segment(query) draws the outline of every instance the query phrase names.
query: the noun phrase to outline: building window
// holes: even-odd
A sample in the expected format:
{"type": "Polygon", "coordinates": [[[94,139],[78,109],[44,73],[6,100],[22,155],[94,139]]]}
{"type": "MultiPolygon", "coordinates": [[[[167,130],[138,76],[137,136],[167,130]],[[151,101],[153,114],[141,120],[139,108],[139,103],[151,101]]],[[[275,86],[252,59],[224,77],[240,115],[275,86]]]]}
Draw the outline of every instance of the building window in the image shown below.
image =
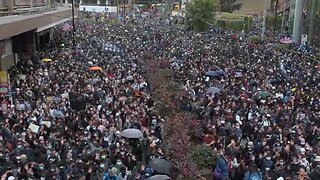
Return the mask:
{"type": "Polygon", "coordinates": [[[107,5],[107,1],[105,0],[100,0],[100,5],[107,5]]]}

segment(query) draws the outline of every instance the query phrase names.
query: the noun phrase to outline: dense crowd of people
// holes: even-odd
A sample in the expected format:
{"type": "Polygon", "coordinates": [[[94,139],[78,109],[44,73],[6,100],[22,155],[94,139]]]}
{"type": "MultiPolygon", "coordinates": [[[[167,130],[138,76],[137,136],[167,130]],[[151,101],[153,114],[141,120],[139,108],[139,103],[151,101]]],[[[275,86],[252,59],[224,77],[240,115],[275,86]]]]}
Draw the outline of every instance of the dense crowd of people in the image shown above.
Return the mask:
{"type": "Polygon", "coordinates": [[[56,36],[45,50],[37,52],[31,57],[19,61],[17,65],[10,70],[13,104],[7,112],[3,112],[4,120],[1,126],[0,172],[2,177],[12,179],[111,179],[144,179],[157,173],[149,167],[149,160],[164,157],[160,147],[161,139],[161,128],[159,124],[160,118],[152,110],[153,102],[148,91],[148,84],[142,75],[143,71],[139,65],[140,55],[149,44],[143,43],[148,40],[143,38],[156,34],[156,25],[145,23],[143,17],[134,22],[128,22],[128,26],[119,25],[111,26],[106,23],[98,23],[89,19],[77,19],[77,45],[76,50],[72,48],[71,32],[65,32],[60,36],[56,36]],[[132,130],[127,134],[121,131],[126,129],[132,130]],[[151,35],[144,35],[147,31],[151,35]]]}
{"type": "Polygon", "coordinates": [[[221,152],[214,170],[214,176],[218,179],[244,179],[248,180],[259,179],[320,179],[319,166],[320,161],[319,150],[320,133],[319,128],[320,110],[319,106],[320,86],[319,62],[310,60],[298,53],[281,51],[275,49],[272,44],[265,42],[257,44],[253,44],[244,39],[243,35],[225,31],[222,35],[210,34],[196,34],[192,32],[185,32],[178,34],[173,34],[171,41],[172,45],[171,66],[176,72],[188,95],[182,99],[184,109],[198,114],[197,124],[198,138],[203,140],[204,144],[211,147],[217,151],[221,152]]]}
{"type": "Polygon", "coordinates": [[[164,55],[170,62],[170,67],[186,93],[181,99],[181,108],[194,114],[197,118],[194,124],[198,140],[219,153],[216,166],[212,168],[215,179],[243,179],[248,180],[275,179],[320,179],[320,127],[320,74],[318,62],[307,60],[297,53],[276,51],[269,43],[252,44],[239,34],[226,31],[219,33],[198,33],[184,29],[171,23],[167,26],[163,26],[163,19],[152,13],[127,18],[125,25],[120,23],[111,26],[106,23],[84,19],[77,19],[76,37],[77,47],[72,49],[71,32],[65,32],[58,36],[42,51],[37,52],[31,57],[20,61],[10,71],[13,104],[7,112],[3,112],[4,119],[1,123],[0,145],[0,173],[3,179],[88,179],[108,180],[145,179],[164,173],[156,170],[150,162],[155,159],[165,159],[162,147],[162,117],[158,116],[153,109],[154,104],[144,72],[142,58],[145,51],[151,52],[153,57],[160,61],[164,55]],[[162,34],[167,31],[165,41],[162,34]],[[125,130],[131,131],[126,135],[125,130]]]}

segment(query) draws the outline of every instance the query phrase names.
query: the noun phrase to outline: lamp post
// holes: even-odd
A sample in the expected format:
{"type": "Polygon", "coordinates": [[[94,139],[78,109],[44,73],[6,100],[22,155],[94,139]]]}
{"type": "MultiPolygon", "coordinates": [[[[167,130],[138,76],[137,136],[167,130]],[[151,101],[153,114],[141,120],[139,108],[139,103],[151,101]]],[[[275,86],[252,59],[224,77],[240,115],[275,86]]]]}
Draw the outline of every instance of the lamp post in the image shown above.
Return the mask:
{"type": "Polygon", "coordinates": [[[117,0],[117,21],[119,18],[119,0],[117,0]]]}
{"type": "MultiPolygon", "coordinates": [[[[301,32],[302,30],[301,34],[306,35],[306,31],[307,27],[306,29],[307,23],[307,14],[308,10],[307,9],[303,9],[302,12],[303,17],[302,15],[303,19],[302,20],[302,28],[301,32]]],[[[301,44],[302,42],[304,46],[305,44],[306,46],[307,41],[304,40],[306,39],[302,39],[302,36],[301,38],[301,44]],[[303,40],[303,42],[302,41],[303,40]]]]}
{"type": "MultiPolygon", "coordinates": [[[[320,23],[320,14],[319,10],[316,14],[317,16],[316,17],[317,27],[316,28],[320,27],[319,25],[320,23]]],[[[317,41],[318,40],[317,44],[318,42],[318,49],[319,47],[318,51],[319,57],[318,57],[320,61],[320,36],[318,35],[317,39],[318,37],[317,41]]],[[[319,6],[320,8],[320,5],[319,6]]]]}
{"type": "Polygon", "coordinates": [[[285,17],[286,7],[287,9],[286,5],[287,7],[287,0],[284,0],[283,7],[282,17],[281,28],[281,33],[283,33],[284,29],[285,17]]]}
{"type": "Polygon", "coordinates": [[[265,38],[266,24],[267,9],[268,4],[268,0],[265,0],[264,4],[264,8],[263,21],[262,33],[261,36],[263,40],[265,38]]]}
{"type": "Polygon", "coordinates": [[[73,34],[72,33],[73,39],[73,48],[77,47],[76,46],[75,35],[76,30],[75,27],[75,21],[74,6],[74,0],[72,0],[72,20],[73,34]]]}
{"type": "Polygon", "coordinates": [[[277,22],[277,18],[278,10],[277,12],[278,8],[279,0],[276,0],[275,7],[275,13],[274,17],[275,15],[274,20],[274,38],[276,34],[277,22]]]}
{"type": "Polygon", "coordinates": [[[126,5],[125,7],[126,3],[126,0],[123,0],[123,19],[124,25],[126,21],[125,17],[126,11],[125,13],[126,9],[126,5]]]}
{"type": "Polygon", "coordinates": [[[165,0],[165,8],[163,14],[163,21],[164,25],[163,40],[162,55],[162,59],[164,59],[166,55],[165,48],[166,48],[167,30],[167,20],[168,6],[169,0],[165,0]]]}

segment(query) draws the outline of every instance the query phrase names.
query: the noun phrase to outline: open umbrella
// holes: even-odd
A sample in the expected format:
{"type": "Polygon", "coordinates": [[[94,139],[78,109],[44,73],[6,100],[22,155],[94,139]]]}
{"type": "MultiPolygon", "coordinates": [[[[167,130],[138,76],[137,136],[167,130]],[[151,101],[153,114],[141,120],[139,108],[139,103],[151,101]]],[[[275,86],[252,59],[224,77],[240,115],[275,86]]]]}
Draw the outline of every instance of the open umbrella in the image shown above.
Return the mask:
{"type": "Polygon", "coordinates": [[[282,38],[282,40],[281,38],[279,42],[283,44],[289,44],[294,43],[292,42],[294,41],[289,38],[282,38]]]}
{"type": "Polygon", "coordinates": [[[126,129],[121,132],[120,135],[120,136],[128,138],[132,138],[134,139],[143,137],[143,133],[139,130],[138,129],[130,128],[131,129],[126,129]]]}
{"type": "Polygon", "coordinates": [[[254,97],[255,97],[256,100],[266,99],[268,97],[272,95],[267,91],[260,91],[256,93],[254,97]]]}
{"type": "Polygon", "coordinates": [[[169,176],[165,175],[161,175],[157,174],[159,175],[155,175],[148,178],[145,180],[170,180],[171,178],[169,176]]]}
{"type": "Polygon", "coordinates": [[[45,58],[40,61],[44,62],[52,62],[52,59],[48,58],[45,58]]]}
{"type": "Polygon", "coordinates": [[[157,172],[161,174],[165,174],[169,175],[172,168],[173,168],[172,164],[168,161],[164,159],[163,159],[155,158],[157,159],[152,159],[150,162],[150,164],[151,168],[152,168],[157,172]]]}
{"type": "Polygon", "coordinates": [[[95,67],[90,67],[90,70],[93,71],[102,71],[102,68],[98,66],[93,66],[95,67]]]}
{"type": "Polygon", "coordinates": [[[205,74],[208,76],[215,77],[219,77],[220,76],[218,72],[214,71],[209,71],[205,74]]]}
{"type": "Polygon", "coordinates": [[[222,76],[227,77],[227,73],[225,71],[221,70],[216,70],[218,71],[214,71],[219,75],[222,76]]]}
{"type": "Polygon", "coordinates": [[[212,87],[208,88],[207,92],[208,90],[208,92],[213,94],[220,93],[221,90],[219,88],[215,87],[212,87]]]}

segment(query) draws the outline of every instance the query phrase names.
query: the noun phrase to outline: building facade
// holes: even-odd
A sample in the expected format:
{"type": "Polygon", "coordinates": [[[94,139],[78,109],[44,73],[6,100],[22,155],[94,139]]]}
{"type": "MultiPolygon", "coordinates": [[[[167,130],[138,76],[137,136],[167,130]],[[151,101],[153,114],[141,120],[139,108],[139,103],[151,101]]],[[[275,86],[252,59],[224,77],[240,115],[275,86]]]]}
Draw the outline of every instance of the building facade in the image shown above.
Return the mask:
{"type": "Polygon", "coordinates": [[[49,39],[44,37],[49,37],[53,32],[53,27],[67,21],[72,17],[71,8],[65,7],[59,7],[51,8],[51,4],[49,0],[32,0],[32,4],[29,0],[2,0],[0,6],[0,15],[1,13],[0,22],[0,71],[5,71],[19,60],[18,56],[32,55],[35,50],[37,50],[37,47],[41,47],[41,43],[45,44],[45,42],[40,42],[44,39],[49,39]]]}

